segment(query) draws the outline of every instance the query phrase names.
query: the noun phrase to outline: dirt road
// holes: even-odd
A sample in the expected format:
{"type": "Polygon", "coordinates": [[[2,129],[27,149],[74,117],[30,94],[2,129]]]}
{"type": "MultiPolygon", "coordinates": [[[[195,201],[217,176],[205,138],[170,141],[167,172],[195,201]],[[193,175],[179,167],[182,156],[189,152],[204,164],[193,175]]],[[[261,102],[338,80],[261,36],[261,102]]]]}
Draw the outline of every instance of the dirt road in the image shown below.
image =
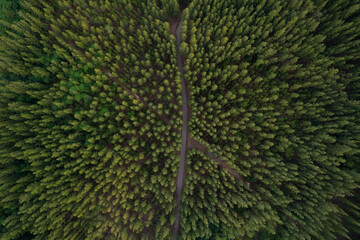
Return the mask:
{"type": "Polygon", "coordinates": [[[174,240],[177,239],[177,235],[179,230],[179,225],[180,225],[179,221],[181,198],[181,193],[183,188],[185,169],[185,160],[187,147],[188,123],[188,106],[186,86],[184,76],[182,62],[180,52],[181,37],[180,32],[182,24],[182,20],[181,19],[176,30],[176,43],[177,49],[178,67],[180,72],[182,89],[183,109],[183,115],[182,138],[182,144],[180,152],[180,164],[177,176],[176,193],[177,205],[175,211],[174,234],[174,240]]]}

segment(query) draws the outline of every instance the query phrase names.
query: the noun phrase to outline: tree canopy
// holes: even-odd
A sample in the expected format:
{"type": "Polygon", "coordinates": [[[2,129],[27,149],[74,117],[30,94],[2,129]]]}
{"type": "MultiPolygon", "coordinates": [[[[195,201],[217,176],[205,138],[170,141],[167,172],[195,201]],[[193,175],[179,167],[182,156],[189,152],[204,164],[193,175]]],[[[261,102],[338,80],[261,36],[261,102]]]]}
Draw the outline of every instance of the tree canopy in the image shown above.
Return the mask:
{"type": "Polygon", "coordinates": [[[183,117],[182,79],[177,59],[181,59],[189,104],[189,118],[184,185],[181,197],[179,239],[320,239],[356,239],[360,234],[360,163],[360,37],[360,0],[243,0],[143,1],[139,0],[15,1],[0,1],[0,239],[172,239],[175,219],[176,195],[183,117]],[[179,26],[180,45],[178,50],[174,29],[179,26]]]}

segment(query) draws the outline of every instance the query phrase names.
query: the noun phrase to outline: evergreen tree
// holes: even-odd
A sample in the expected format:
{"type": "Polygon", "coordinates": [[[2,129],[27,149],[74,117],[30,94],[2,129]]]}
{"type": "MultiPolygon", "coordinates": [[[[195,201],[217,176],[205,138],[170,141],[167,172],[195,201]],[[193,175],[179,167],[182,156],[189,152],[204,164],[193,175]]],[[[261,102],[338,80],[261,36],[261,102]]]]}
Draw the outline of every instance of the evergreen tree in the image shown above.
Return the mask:
{"type": "Polygon", "coordinates": [[[180,209],[180,230],[177,234],[178,239],[356,239],[359,235],[360,130],[359,73],[359,1],[299,0],[285,1],[265,0],[243,1],[220,0],[166,1],[101,0],[55,1],[34,0],[17,2],[3,1],[0,5],[0,176],[0,239],[173,239],[176,209],[180,209]],[[179,152],[182,147],[184,91],[188,94],[189,124],[184,128],[187,132],[184,189],[178,189],[179,152]]]}

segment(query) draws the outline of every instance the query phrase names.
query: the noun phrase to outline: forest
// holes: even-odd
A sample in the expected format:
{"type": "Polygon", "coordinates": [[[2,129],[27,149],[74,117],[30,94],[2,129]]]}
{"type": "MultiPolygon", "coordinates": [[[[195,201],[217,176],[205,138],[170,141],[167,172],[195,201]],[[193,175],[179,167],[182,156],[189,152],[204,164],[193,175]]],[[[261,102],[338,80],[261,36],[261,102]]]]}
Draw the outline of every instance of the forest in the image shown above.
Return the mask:
{"type": "Polygon", "coordinates": [[[360,0],[31,0],[0,0],[0,240],[160,240],[164,239],[209,240],[360,240],[360,0]]]}

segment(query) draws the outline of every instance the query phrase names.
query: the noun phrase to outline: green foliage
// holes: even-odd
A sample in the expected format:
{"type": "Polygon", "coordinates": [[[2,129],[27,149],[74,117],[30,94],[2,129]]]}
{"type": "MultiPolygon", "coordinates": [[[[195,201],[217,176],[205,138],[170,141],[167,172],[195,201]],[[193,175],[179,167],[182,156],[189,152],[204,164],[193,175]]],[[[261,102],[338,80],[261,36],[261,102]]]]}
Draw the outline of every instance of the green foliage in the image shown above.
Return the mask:
{"type": "Polygon", "coordinates": [[[145,1],[122,0],[118,1],[52,1],[22,1],[21,12],[14,14],[20,7],[16,1],[0,2],[0,16],[7,28],[0,24],[0,239],[172,239],[176,203],[176,186],[182,126],[182,86],[177,59],[182,58],[190,108],[189,134],[184,185],[181,196],[179,239],[320,239],[357,238],[359,234],[360,129],[359,58],[359,1],[296,0],[288,1],[261,0],[251,1],[216,0],[168,1],[163,0],[145,1]],[[168,20],[182,18],[180,52],[177,52],[176,38],[171,34],[168,20]]]}
{"type": "Polygon", "coordinates": [[[155,3],[142,4],[144,10],[135,9],[132,1],[120,1],[115,4],[83,1],[76,3],[84,10],[74,14],[72,3],[39,1],[25,4],[28,12],[22,15],[22,19],[10,26],[20,37],[7,36],[3,38],[0,67],[2,73],[0,85],[1,105],[0,119],[1,127],[0,137],[1,145],[0,158],[2,206],[17,210],[4,218],[1,239],[16,239],[30,232],[38,239],[101,239],[105,237],[113,239],[147,239],[149,235],[169,236],[171,225],[171,213],[174,206],[174,181],[177,167],[176,152],[179,148],[180,130],[178,103],[182,98],[174,93],[178,85],[168,81],[176,76],[176,61],[167,61],[176,58],[175,46],[169,49],[165,47],[170,38],[166,24],[160,21],[165,15],[158,16],[159,9],[155,3]],[[110,13],[113,8],[125,10],[120,19],[115,12],[110,13]],[[111,34],[111,29],[122,29],[119,35],[111,34]],[[18,160],[27,164],[16,169],[18,160]],[[20,46],[18,50],[11,47],[14,42],[20,46]],[[145,85],[152,86],[145,91],[141,87],[145,85]],[[149,35],[155,28],[158,35],[149,35]],[[163,95],[154,90],[163,88],[163,95]],[[160,166],[162,170],[156,173],[154,169],[160,166]],[[160,68],[166,64],[170,66],[165,69],[160,68]],[[102,9],[102,14],[98,14],[98,8],[102,9]],[[24,56],[17,53],[23,51],[24,56]],[[146,52],[137,46],[142,46],[146,52]]]}
{"type": "Polygon", "coordinates": [[[193,0],[179,0],[179,5],[180,5],[184,8],[188,6],[188,4],[193,0]]]}
{"type": "Polygon", "coordinates": [[[0,36],[5,34],[5,31],[9,29],[1,21],[4,21],[10,23],[19,19],[18,12],[19,11],[21,10],[20,0],[1,0],[0,2],[0,36]]]}
{"type": "MultiPolygon", "coordinates": [[[[210,238],[208,221],[219,222],[225,237],[247,239],[270,238],[269,234],[277,239],[335,239],[346,234],[352,227],[341,222],[347,217],[336,204],[331,203],[331,199],[350,195],[353,189],[358,187],[358,169],[351,168],[358,162],[359,123],[358,118],[359,103],[356,99],[358,72],[355,63],[359,57],[358,36],[358,1],[235,1],[191,1],[184,21],[186,32],[181,34],[189,49],[183,51],[185,61],[185,79],[189,81],[192,119],[190,125],[192,137],[213,149],[252,186],[252,199],[246,195],[247,191],[236,184],[223,180],[231,190],[226,190],[227,196],[219,195],[220,190],[213,190],[217,195],[210,193],[209,184],[185,185],[184,207],[182,219],[197,219],[183,222],[183,238],[189,236],[193,238],[205,235],[210,238]],[[207,202],[199,201],[201,192],[207,192],[207,202]],[[220,202],[225,203],[217,212],[211,212],[220,202]],[[204,209],[203,205],[207,206],[200,219],[198,209],[204,209]],[[244,209],[239,208],[239,200],[246,205],[244,209]]],[[[204,177],[212,179],[220,179],[220,173],[202,173],[199,169],[209,169],[209,166],[191,166],[187,167],[196,169],[196,175],[189,174],[189,182],[201,181],[204,177]]],[[[194,162],[201,161],[195,157],[194,162]]]]}
{"type": "Polygon", "coordinates": [[[161,6],[164,10],[166,15],[174,17],[178,17],[180,12],[179,5],[178,1],[176,0],[160,0],[161,4],[161,6]]]}

